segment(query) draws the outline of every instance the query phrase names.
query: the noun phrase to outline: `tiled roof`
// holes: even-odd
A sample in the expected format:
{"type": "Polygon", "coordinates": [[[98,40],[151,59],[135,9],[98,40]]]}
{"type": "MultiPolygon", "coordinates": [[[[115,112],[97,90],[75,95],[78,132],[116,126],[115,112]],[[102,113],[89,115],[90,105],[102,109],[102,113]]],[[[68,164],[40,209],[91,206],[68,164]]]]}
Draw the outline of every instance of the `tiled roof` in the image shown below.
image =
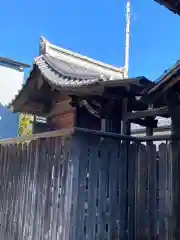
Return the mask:
{"type": "Polygon", "coordinates": [[[35,63],[47,81],[51,84],[62,87],[75,87],[84,86],[96,83],[100,81],[110,80],[108,79],[112,76],[109,76],[100,74],[99,72],[88,68],[84,66],[78,66],[77,64],[69,62],[59,59],[53,57],[46,54],[41,56],[36,59],[35,58],[35,63]]]}
{"type": "Polygon", "coordinates": [[[40,70],[42,74],[49,83],[55,85],[62,87],[76,87],[83,86],[96,83],[103,80],[119,79],[119,80],[124,78],[124,71],[122,68],[118,68],[87,57],[81,55],[65,49],[61,48],[50,43],[45,39],[41,36],[40,43],[40,51],[41,55],[35,59],[35,64],[40,70]]]}
{"type": "Polygon", "coordinates": [[[36,77],[35,73],[38,68],[46,81],[55,88],[70,88],[81,87],[95,84],[99,82],[107,82],[107,80],[124,80],[124,69],[113,66],[87,57],[59,47],[50,43],[45,39],[41,36],[40,43],[40,56],[34,59],[34,63],[33,68],[26,82],[22,87],[16,96],[11,101],[8,106],[12,106],[16,100],[23,93],[23,89],[28,86],[29,81],[36,77]]]}

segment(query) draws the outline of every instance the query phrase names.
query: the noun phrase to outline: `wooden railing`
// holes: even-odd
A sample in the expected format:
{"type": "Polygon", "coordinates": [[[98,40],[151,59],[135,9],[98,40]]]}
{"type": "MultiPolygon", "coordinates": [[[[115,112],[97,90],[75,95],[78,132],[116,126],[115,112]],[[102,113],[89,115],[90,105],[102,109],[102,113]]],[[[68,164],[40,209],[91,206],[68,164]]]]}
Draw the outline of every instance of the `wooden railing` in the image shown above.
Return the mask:
{"type": "Polygon", "coordinates": [[[4,139],[0,139],[0,144],[11,144],[20,142],[24,142],[40,139],[44,139],[56,137],[64,137],[72,135],[74,132],[74,128],[69,128],[67,129],[59,130],[46,132],[35,134],[34,134],[30,136],[21,136],[12,138],[4,139]]]}

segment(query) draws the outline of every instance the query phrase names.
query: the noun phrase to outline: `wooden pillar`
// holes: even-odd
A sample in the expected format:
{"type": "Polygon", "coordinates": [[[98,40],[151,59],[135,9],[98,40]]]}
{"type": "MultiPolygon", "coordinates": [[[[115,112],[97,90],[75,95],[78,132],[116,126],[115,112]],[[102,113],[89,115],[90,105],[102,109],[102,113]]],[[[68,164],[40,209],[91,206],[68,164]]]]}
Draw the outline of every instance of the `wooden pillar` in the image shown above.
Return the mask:
{"type": "Polygon", "coordinates": [[[122,114],[123,118],[122,129],[122,134],[129,135],[131,134],[131,128],[130,130],[131,126],[130,121],[126,119],[126,115],[128,111],[128,98],[124,98],[122,102],[122,114]]]}
{"type": "MultiPolygon", "coordinates": [[[[180,239],[180,213],[179,215],[180,209],[180,148],[179,140],[175,139],[173,139],[171,144],[172,158],[172,163],[171,161],[172,167],[172,194],[172,225],[173,235],[173,239],[180,239]]],[[[179,126],[176,125],[172,117],[172,127],[171,125],[172,134],[173,136],[178,138],[179,136],[177,133],[176,129],[178,128],[179,130],[179,126]]]]}
{"type": "Polygon", "coordinates": [[[115,100],[114,101],[113,114],[113,118],[111,122],[111,126],[112,132],[117,133],[121,133],[122,125],[122,108],[121,103],[122,105],[122,99],[120,98],[115,100]]]}
{"type": "Polygon", "coordinates": [[[108,121],[104,118],[102,118],[101,121],[101,130],[102,132],[106,132],[107,131],[106,126],[106,121],[108,121]]]}
{"type": "Polygon", "coordinates": [[[121,128],[122,110],[121,106],[122,100],[120,99],[113,99],[109,98],[108,101],[106,98],[106,101],[103,106],[103,108],[101,112],[102,119],[101,120],[101,130],[103,131],[115,133],[121,133],[121,128]]]}
{"type": "Polygon", "coordinates": [[[171,118],[171,128],[172,134],[174,137],[171,144],[171,151],[172,155],[171,164],[171,170],[170,168],[171,173],[172,183],[171,187],[172,187],[171,193],[172,199],[172,203],[171,210],[172,208],[171,217],[171,224],[172,238],[175,239],[180,239],[180,139],[180,112],[177,107],[176,109],[176,104],[179,100],[175,93],[173,94],[169,94],[167,100],[168,108],[171,118]]]}
{"type": "MultiPolygon", "coordinates": [[[[180,195],[180,148],[179,140],[173,139],[172,142],[171,146],[172,156],[172,200],[172,223],[173,235],[174,239],[180,239],[180,195]]],[[[177,135],[178,132],[180,127],[177,125],[175,120],[173,116],[172,117],[172,124],[171,128],[172,132],[172,135],[178,138],[180,135],[177,135]]],[[[180,113],[177,113],[178,116],[180,113]]]]}

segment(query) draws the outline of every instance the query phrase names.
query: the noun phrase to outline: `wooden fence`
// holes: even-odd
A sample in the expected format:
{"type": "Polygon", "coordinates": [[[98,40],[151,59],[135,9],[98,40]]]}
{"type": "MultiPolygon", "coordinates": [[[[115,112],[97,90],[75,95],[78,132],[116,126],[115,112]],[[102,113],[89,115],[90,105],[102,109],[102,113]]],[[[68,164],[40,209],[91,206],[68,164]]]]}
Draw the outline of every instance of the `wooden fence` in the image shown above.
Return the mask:
{"type": "Polygon", "coordinates": [[[0,144],[0,240],[39,240],[43,239],[62,240],[134,240],[149,239],[172,240],[172,183],[172,160],[170,143],[161,143],[158,150],[151,142],[145,145],[133,141],[130,145],[128,140],[115,139],[84,133],[76,133],[71,137],[67,136],[33,140],[29,143],[17,144],[0,144]]]}

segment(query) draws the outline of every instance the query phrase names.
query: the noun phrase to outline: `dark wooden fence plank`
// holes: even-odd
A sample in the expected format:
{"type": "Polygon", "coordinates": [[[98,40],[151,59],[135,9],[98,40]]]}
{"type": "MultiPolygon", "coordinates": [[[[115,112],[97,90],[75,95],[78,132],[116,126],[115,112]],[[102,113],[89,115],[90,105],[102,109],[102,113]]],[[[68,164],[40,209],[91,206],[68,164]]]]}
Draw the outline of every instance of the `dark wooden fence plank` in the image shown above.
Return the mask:
{"type": "Polygon", "coordinates": [[[118,198],[120,197],[117,195],[117,191],[119,190],[119,182],[117,185],[117,181],[119,181],[119,169],[120,165],[119,162],[118,141],[115,141],[111,140],[110,147],[110,164],[109,169],[110,167],[109,186],[109,239],[108,237],[109,240],[118,238],[118,226],[119,214],[117,210],[118,209],[119,209],[117,197],[118,198]]]}
{"type": "Polygon", "coordinates": [[[127,173],[127,160],[128,160],[127,156],[128,152],[126,146],[127,148],[127,144],[124,141],[123,143],[119,145],[120,157],[119,161],[120,167],[120,187],[119,191],[120,197],[120,202],[119,207],[120,205],[119,214],[120,212],[119,221],[119,227],[120,225],[119,234],[119,238],[125,240],[123,239],[127,239],[127,228],[126,230],[127,224],[127,185],[128,180],[127,173]]]}
{"type": "Polygon", "coordinates": [[[140,239],[147,239],[148,234],[147,229],[148,229],[147,214],[148,209],[147,202],[147,180],[148,164],[146,151],[146,147],[144,145],[140,145],[139,148],[138,152],[138,156],[136,168],[136,191],[135,196],[136,194],[135,213],[135,218],[136,216],[135,223],[135,236],[137,240],[140,239]]]}
{"type": "Polygon", "coordinates": [[[167,222],[168,228],[168,240],[174,239],[173,238],[173,208],[172,193],[173,195],[172,178],[173,178],[172,173],[172,167],[173,163],[172,154],[172,144],[170,143],[167,145],[168,149],[168,181],[168,187],[166,193],[166,200],[167,198],[166,206],[168,210],[167,212],[168,214],[168,224],[167,222]]]}
{"type": "Polygon", "coordinates": [[[87,214],[87,219],[86,232],[87,239],[95,239],[98,230],[97,221],[97,210],[98,198],[97,193],[98,195],[97,188],[97,184],[99,171],[98,152],[99,138],[92,136],[92,137],[89,142],[88,153],[88,167],[86,187],[87,193],[87,211],[85,215],[87,214]]]}
{"type": "Polygon", "coordinates": [[[148,204],[149,214],[148,218],[149,216],[149,239],[155,239],[157,234],[157,222],[156,215],[157,217],[156,204],[156,194],[157,190],[156,181],[156,145],[155,145],[152,143],[148,143],[147,146],[148,167],[148,199],[149,203],[148,204]]]}
{"type": "Polygon", "coordinates": [[[83,136],[83,141],[81,141],[81,152],[79,160],[79,172],[78,177],[79,175],[78,184],[78,198],[77,207],[78,211],[76,213],[76,221],[78,225],[77,224],[76,231],[76,239],[82,240],[86,238],[86,231],[87,231],[84,220],[85,220],[84,216],[85,210],[89,207],[87,206],[86,191],[86,181],[88,162],[87,154],[88,152],[88,139],[86,135],[83,136]]]}
{"type": "Polygon", "coordinates": [[[128,226],[127,224],[128,230],[128,238],[129,240],[133,240],[135,235],[135,181],[136,175],[137,157],[137,145],[135,144],[130,144],[129,146],[128,165],[128,226]]]}
{"type": "Polygon", "coordinates": [[[106,193],[107,189],[107,172],[108,162],[109,154],[108,156],[109,150],[109,149],[104,141],[103,141],[100,146],[99,149],[99,158],[100,164],[99,169],[99,200],[98,211],[99,225],[98,238],[96,239],[107,239],[108,234],[107,231],[108,231],[107,226],[107,203],[107,197],[106,193]]]}
{"type": "Polygon", "coordinates": [[[158,203],[159,213],[158,221],[159,223],[159,238],[160,240],[164,240],[168,239],[168,225],[167,227],[168,221],[167,203],[167,199],[166,193],[168,186],[168,161],[167,157],[168,157],[167,153],[168,149],[167,150],[167,145],[162,143],[159,147],[159,177],[158,187],[159,197],[159,205],[158,203]]]}
{"type": "Polygon", "coordinates": [[[172,234],[177,232],[177,216],[175,212],[179,191],[175,181],[177,172],[175,168],[179,155],[172,154],[171,145],[165,144],[160,145],[159,160],[156,159],[156,148],[151,142],[146,146],[128,142],[99,136],[92,133],[82,133],[75,133],[71,139],[62,137],[35,140],[24,144],[0,145],[0,240],[26,239],[33,240],[47,239],[52,240],[104,240],[163,239],[172,240],[172,234]],[[159,207],[156,199],[159,196],[159,207]],[[155,193],[158,187],[159,195],[155,193]],[[157,230],[159,224],[159,232],[157,230]]]}
{"type": "Polygon", "coordinates": [[[71,218],[70,225],[71,223],[70,234],[70,239],[75,240],[76,238],[76,230],[78,227],[79,223],[77,222],[76,221],[76,215],[78,204],[78,188],[79,170],[79,164],[81,152],[81,139],[79,135],[80,134],[75,134],[72,140],[71,158],[72,162],[72,175],[73,173],[72,180],[72,197],[71,214],[71,218]]]}
{"type": "Polygon", "coordinates": [[[180,160],[179,162],[180,156],[180,142],[176,140],[172,140],[172,180],[172,195],[173,207],[172,211],[173,216],[172,220],[173,224],[173,238],[175,239],[179,239],[180,237],[180,213],[179,215],[180,210],[180,206],[179,202],[180,196],[180,174],[179,176],[180,168],[180,160]]]}

